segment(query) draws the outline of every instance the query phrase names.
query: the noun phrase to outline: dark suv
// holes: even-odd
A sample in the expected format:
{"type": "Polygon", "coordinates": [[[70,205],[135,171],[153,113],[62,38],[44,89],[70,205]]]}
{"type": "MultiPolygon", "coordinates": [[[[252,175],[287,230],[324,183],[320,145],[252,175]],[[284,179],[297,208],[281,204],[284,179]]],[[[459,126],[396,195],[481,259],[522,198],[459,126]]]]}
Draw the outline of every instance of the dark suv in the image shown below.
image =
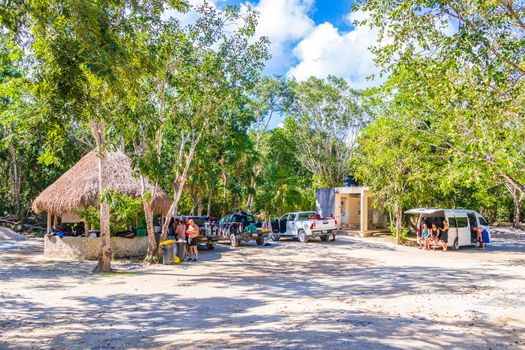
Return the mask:
{"type": "Polygon", "coordinates": [[[250,241],[255,240],[258,245],[263,245],[266,234],[261,230],[260,223],[257,223],[253,215],[240,211],[236,211],[225,216],[217,222],[217,235],[224,239],[229,239],[231,246],[238,247],[241,241],[250,241]]]}
{"type": "Polygon", "coordinates": [[[217,229],[213,218],[206,216],[180,216],[175,219],[180,219],[186,222],[186,220],[193,220],[198,227],[200,231],[200,235],[198,239],[199,244],[207,245],[205,246],[210,250],[214,249],[215,245],[219,239],[219,235],[217,235],[217,229]]]}

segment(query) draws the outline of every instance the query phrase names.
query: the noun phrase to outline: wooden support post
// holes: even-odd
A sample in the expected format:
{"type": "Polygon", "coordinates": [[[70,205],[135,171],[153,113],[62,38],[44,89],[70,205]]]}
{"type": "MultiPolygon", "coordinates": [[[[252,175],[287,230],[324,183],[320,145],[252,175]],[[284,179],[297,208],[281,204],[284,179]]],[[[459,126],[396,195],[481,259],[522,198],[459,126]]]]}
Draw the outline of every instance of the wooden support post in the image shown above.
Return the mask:
{"type": "Polygon", "coordinates": [[[58,224],[58,216],[55,214],[53,218],[53,225],[55,228],[58,224]]]}
{"type": "Polygon", "coordinates": [[[51,212],[47,212],[47,232],[45,233],[51,233],[51,226],[52,214],[51,212]]]}
{"type": "Polygon", "coordinates": [[[87,222],[88,221],[84,218],[82,218],[82,219],[84,223],[84,233],[85,237],[88,237],[89,233],[89,228],[87,222]]]}
{"type": "Polygon", "coordinates": [[[360,218],[360,228],[361,234],[362,236],[366,236],[368,231],[368,190],[364,189],[363,189],[361,193],[360,209],[361,213],[360,218]]]}

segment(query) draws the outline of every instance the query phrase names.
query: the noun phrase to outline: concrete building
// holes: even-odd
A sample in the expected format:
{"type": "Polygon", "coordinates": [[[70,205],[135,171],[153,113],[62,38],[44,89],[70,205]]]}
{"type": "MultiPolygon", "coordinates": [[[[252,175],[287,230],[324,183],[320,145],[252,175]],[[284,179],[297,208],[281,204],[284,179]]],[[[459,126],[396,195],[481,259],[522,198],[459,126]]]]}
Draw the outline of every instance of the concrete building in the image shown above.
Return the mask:
{"type": "Polygon", "coordinates": [[[359,231],[364,235],[373,231],[381,231],[387,229],[387,220],[383,211],[373,208],[368,187],[364,186],[347,186],[349,187],[326,188],[316,189],[316,208],[320,215],[324,217],[333,214],[337,221],[339,228],[359,231]]]}

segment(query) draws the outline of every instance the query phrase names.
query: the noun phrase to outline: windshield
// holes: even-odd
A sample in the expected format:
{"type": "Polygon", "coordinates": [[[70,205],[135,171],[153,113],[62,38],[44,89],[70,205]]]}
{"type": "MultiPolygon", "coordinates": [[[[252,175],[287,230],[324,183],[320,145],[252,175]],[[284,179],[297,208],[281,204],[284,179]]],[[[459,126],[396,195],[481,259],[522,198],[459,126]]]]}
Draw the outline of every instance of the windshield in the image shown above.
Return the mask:
{"type": "Polygon", "coordinates": [[[478,217],[478,218],[480,225],[484,226],[488,226],[489,225],[488,223],[483,217],[479,216],[478,217]]]}

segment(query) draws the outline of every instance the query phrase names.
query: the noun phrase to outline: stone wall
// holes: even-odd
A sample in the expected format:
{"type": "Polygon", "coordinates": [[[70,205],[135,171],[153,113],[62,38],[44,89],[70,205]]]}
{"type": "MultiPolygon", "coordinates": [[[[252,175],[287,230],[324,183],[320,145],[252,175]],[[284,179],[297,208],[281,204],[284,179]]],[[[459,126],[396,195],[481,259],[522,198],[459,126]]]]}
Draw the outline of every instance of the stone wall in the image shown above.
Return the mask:
{"type": "MultiPolygon", "coordinates": [[[[73,237],[65,237],[61,238],[56,236],[44,237],[44,255],[47,257],[52,257],[79,260],[96,260],[98,257],[98,249],[101,238],[73,237]]],[[[136,237],[132,239],[117,237],[111,237],[111,248],[118,258],[141,258],[145,256],[147,252],[148,237],[136,237]]]]}

